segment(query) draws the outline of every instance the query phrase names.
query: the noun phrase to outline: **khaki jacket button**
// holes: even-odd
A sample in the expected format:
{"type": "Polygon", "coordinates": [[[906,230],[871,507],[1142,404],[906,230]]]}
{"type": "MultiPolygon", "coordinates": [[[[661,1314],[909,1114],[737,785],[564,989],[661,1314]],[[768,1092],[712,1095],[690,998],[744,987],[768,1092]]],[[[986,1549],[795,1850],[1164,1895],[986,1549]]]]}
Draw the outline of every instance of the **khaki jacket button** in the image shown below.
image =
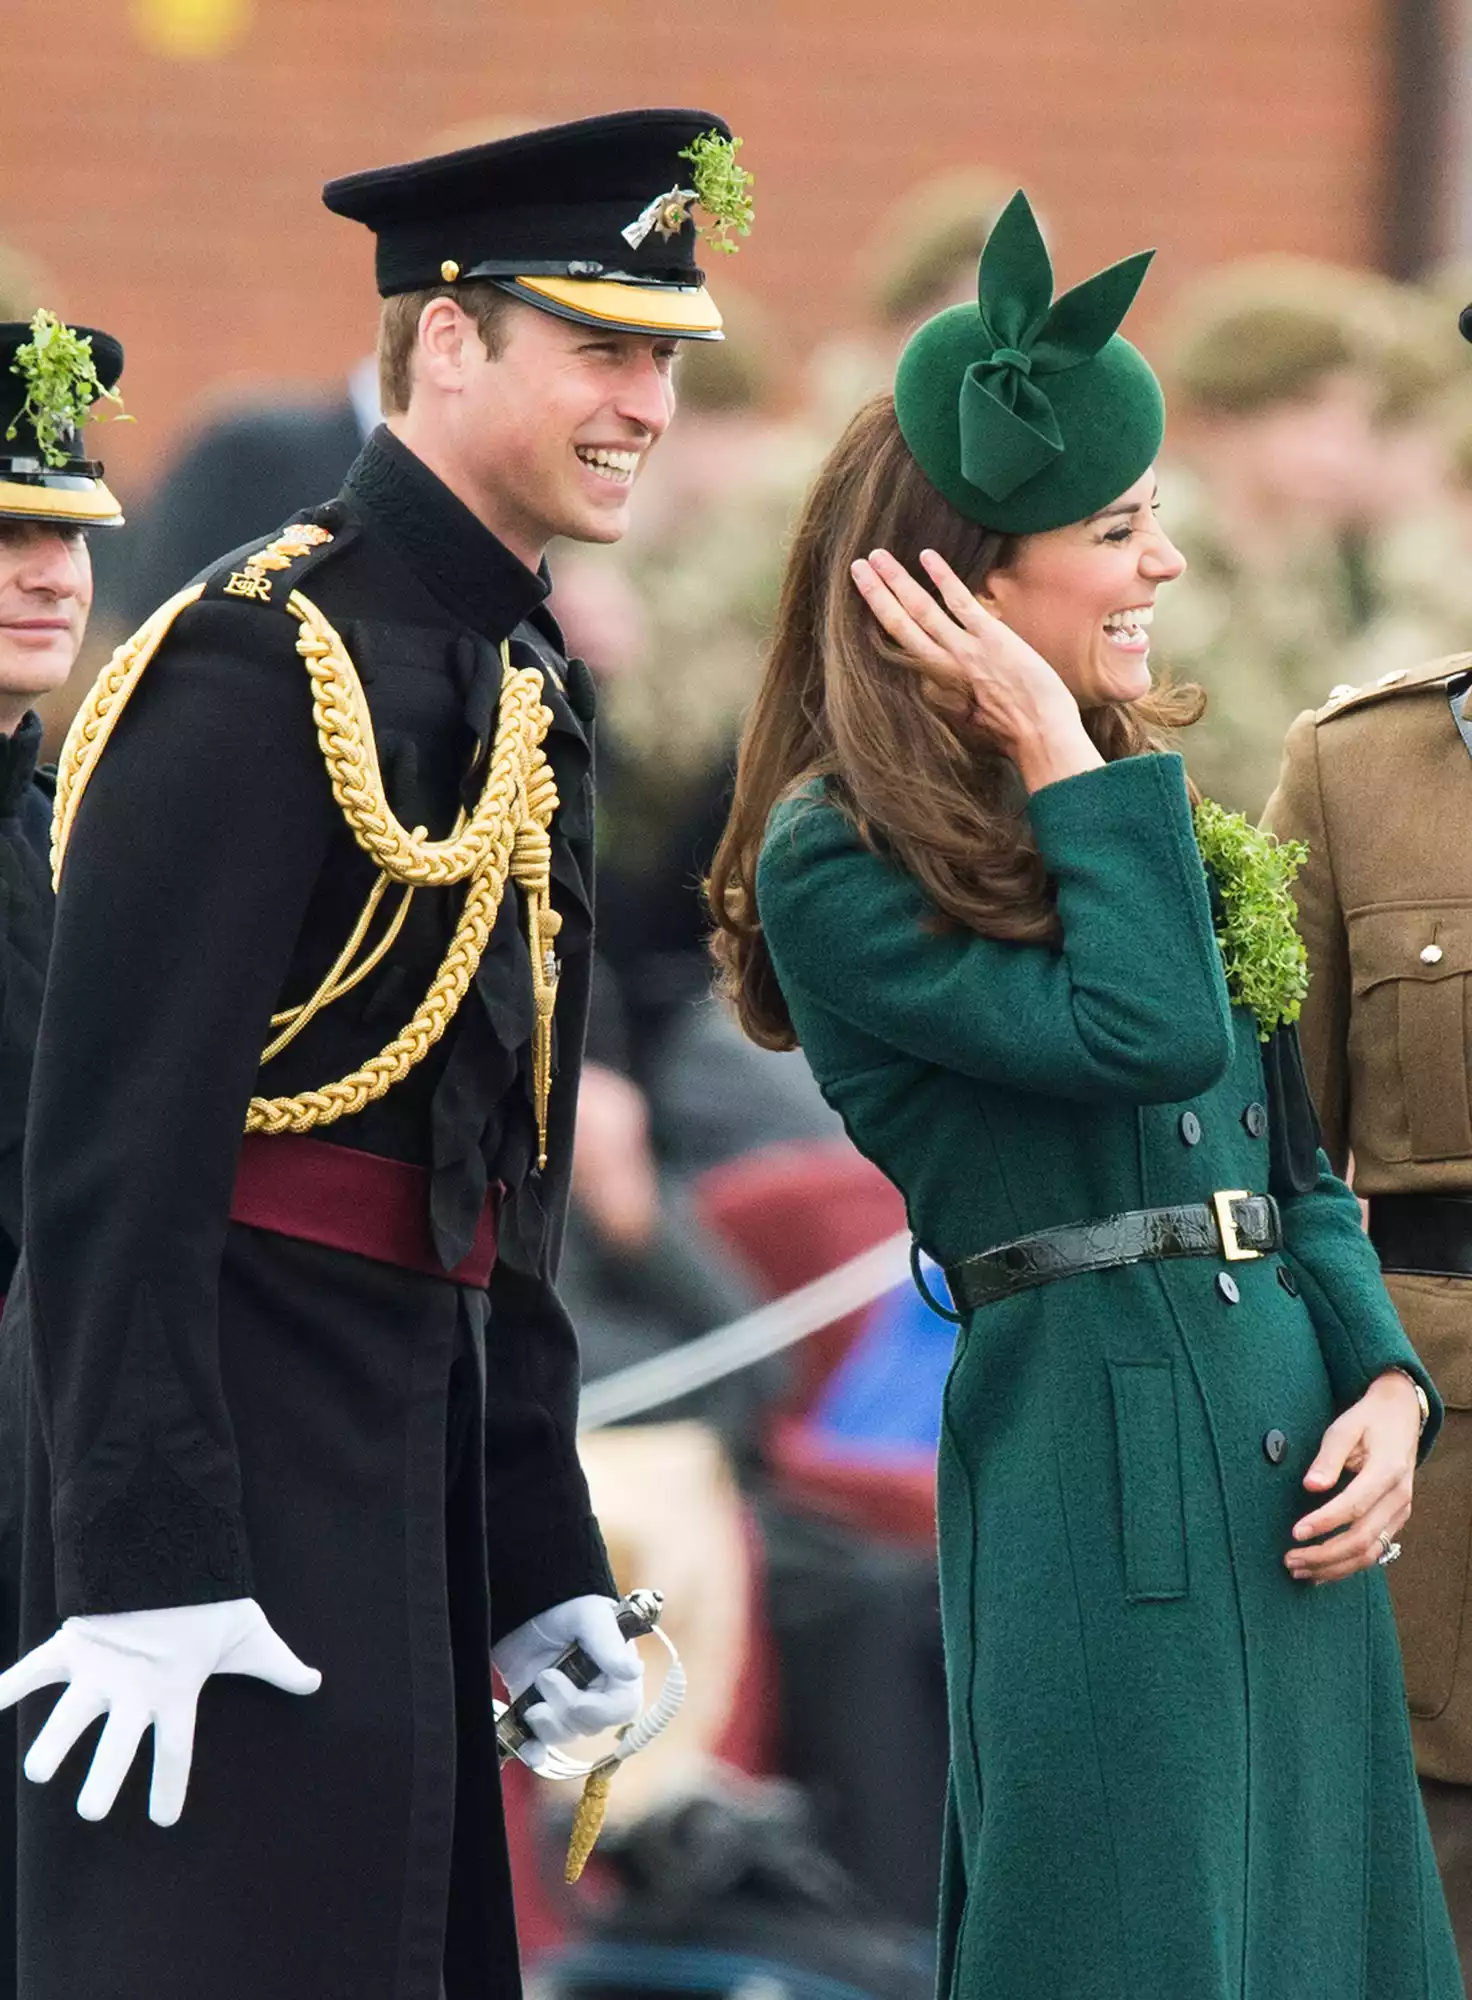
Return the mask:
{"type": "Polygon", "coordinates": [[[1428,965],[1435,965],[1441,963],[1444,957],[1443,948],[1433,943],[1424,947],[1419,954],[1421,962],[1428,965]]]}

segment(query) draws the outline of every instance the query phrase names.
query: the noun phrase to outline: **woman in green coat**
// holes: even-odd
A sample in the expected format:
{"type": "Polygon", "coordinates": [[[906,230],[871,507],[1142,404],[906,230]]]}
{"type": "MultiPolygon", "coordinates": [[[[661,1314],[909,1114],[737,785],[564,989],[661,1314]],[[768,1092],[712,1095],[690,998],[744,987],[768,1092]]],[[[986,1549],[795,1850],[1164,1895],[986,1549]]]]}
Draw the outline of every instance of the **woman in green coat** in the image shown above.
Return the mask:
{"type": "Polygon", "coordinates": [[[916,1240],[946,1271],[960,1317],[939,1457],[939,1530],[952,1744],[942,1928],[942,1997],[963,2000],[1454,2000],[1463,1990],[1415,1785],[1397,1645],[1384,1579],[1441,1406],[1391,1309],[1352,1197],[1323,1161],[1291,1027],[1304,981],[1287,891],[1295,857],[1195,798],[1157,731],[1200,710],[1199,696],[1151,686],[1149,607],[1183,566],[1152,510],[1162,405],[1148,365],[1115,331],[1148,261],[1133,258],[1053,303],[1047,256],[1020,195],[982,256],[979,307],[953,307],[914,336],[889,397],[861,412],[821,475],[796,538],[767,676],[747,730],[732,820],[712,877],[719,955],[748,1033],[770,1046],[799,1044],[857,1144],[903,1190],[916,1240]]]}

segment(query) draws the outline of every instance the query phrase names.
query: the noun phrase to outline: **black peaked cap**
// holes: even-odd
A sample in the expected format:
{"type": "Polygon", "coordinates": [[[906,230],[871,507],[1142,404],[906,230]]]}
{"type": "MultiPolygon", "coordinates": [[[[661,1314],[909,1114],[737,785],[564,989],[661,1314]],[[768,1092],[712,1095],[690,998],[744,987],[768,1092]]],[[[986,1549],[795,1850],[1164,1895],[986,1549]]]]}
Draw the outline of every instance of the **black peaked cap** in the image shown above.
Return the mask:
{"type": "Polygon", "coordinates": [[[731,138],[729,125],[714,114],[689,108],[626,111],[523,133],[472,148],[334,179],[322,191],[328,209],[371,228],[377,237],[377,287],[384,297],[444,282],[451,264],[457,277],[633,278],[645,284],[698,287],[703,281],[695,262],[697,232],[687,213],[669,236],[653,228],[636,247],[621,234],[659,196],[690,185],[691,164],[679,154],[705,132],[731,138]]]}
{"type": "MultiPolygon", "coordinates": [[[[27,398],[27,385],[15,366],[17,351],[35,338],[29,322],[0,322],[0,517],[79,526],[122,525],[121,507],[103,483],[101,462],[89,458],[81,431],[75,430],[57,446],[68,453],[66,464],[54,467],[45,458],[34,428],[22,414],[27,398]],[[16,436],[6,436],[14,424],[16,436]]],[[[94,369],[104,390],[114,388],[123,372],[124,350],[119,340],[99,329],[73,325],[69,331],[90,341],[94,369]]]]}

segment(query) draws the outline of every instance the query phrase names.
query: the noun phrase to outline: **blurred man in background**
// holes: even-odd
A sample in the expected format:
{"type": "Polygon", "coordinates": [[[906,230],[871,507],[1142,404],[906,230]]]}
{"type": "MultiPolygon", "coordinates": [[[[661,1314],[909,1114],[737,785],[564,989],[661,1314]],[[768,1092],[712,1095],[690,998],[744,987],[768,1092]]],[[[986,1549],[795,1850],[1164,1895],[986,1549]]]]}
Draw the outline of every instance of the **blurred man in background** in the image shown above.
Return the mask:
{"type": "Polygon", "coordinates": [[[1178,677],[1202,682],[1211,704],[1190,738],[1191,772],[1207,793],[1228,807],[1258,813],[1273,782],[1284,734],[1291,717],[1326,693],[1336,656],[1365,619],[1345,534],[1373,477],[1377,385],[1366,351],[1342,305],[1319,295],[1302,266],[1266,264],[1214,273],[1176,303],[1177,320],[1164,348],[1178,429],[1161,483],[1161,515],[1189,564],[1180,586],[1158,605],[1152,639],[1158,658],[1178,677]]]}
{"type": "MultiPolygon", "coordinates": [[[[88,531],[121,526],[122,512],[73,428],[54,441],[38,436],[18,355],[33,354],[40,327],[28,319],[0,322],[0,1306],[9,1289],[21,1245],[23,1147],[31,1070],[51,934],[53,906],[50,859],[53,775],[38,768],[42,729],[34,704],[65,685],[84,639],[92,597],[88,531]]],[[[104,392],[113,390],[122,370],[122,349],[109,335],[91,329],[57,328],[53,332],[87,344],[87,363],[104,392]]],[[[0,252],[0,287],[29,275],[8,269],[0,252]]]]}
{"type": "Polygon", "coordinates": [[[1338,663],[1337,679],[1360,686],[1390,672],[1414,670],[1429,659],[1472,646],[1472,386],[1464,378],[1449,388],[1438,383],[1408,409],[1400,429],[1404,441],[1391,466],[1406,476],[1385,478],[1367,541],[1375,599],[1373,616],[1338,663]]]}
{"type": "Polygon", "coordinates": [[[944,307],[976,298],[977,263],[986,237],[1017,186],[1016,178],[988,168],[967,167],[921,181],[885,210],[860,247],[855,263],[863,310],[863,325],[829,337],[814,352],[807,369],[806,417],[817,433],[819,455],[834,441],[863,401],[892,387],[896,362],[912,331],[944,307]]]}
{"type": "Polygon", "coordinates": [[[1177,427],[1161,483],[1161,511],[1190,565],[1180,587],[1158,606],[1153,636],[1160,661],[1179,677],[1200,681],[1209,696],[1208,714],[1191,732],[1191,771],[1211,797],[1256,816],[1270,791],[1288,722],[1342,679],[1353,647],[1367,666],[1382,643],[1373,628],[1397,615],[1407,584],[1385,551],[1441,504],[1443,449],[1427,416],[1448,367],[1444,329],[1429,319],[1425,302],[1385,278],[1301,259],[1255,260],[1209,273],[1179,296],[1163,344],[1177,427]]]}

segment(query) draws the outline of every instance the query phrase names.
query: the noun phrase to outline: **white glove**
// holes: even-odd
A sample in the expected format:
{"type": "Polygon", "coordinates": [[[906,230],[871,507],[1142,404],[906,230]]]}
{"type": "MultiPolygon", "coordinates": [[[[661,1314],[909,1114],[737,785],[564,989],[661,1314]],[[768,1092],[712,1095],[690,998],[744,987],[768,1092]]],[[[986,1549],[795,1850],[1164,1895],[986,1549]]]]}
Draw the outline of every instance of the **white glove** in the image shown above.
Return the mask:
{"type": "Polygon", "coordinates": [[[76,1807],[83,1819],[100,1820],[109,1813],[149,1726],[155,1731],[149,1817],[160,1826],[175,1825],[182,1813],[191,1769],[197,1700],[204,1682],[214,1673],[252,1676],[292,1694],[309,1695],[320,1687],[321,1673],[305,1665],[275,1633],[253,1598],[201,1605],[68,1618],[57,1633],[0,1676],[0,1711],[47,1685],[68,1682],[24,1760],[25,1777],[36,1783],[48,1783],[85,1730],[100,1716],[108,1716],[76,1807]]]}
{"type": "Polygon", "coordinates": [[[618,1629],[616,1600],[589,1594],[548,1609],[504,1636],[492,1650],[492,1660],[514,1700],[533,1682],[543,1699],[526,1712],[526,1723],[540,1741],[527,1743],[519,1754],[534,1769],[545,1761],[545,1748],[635,1721],[643,1708],[643,1667],[636,1646],[618,1629]],[[602,1671],[587,1689],[579,1689],[552,1665],[573,1644],[577,1642],[602,1671]]]}

